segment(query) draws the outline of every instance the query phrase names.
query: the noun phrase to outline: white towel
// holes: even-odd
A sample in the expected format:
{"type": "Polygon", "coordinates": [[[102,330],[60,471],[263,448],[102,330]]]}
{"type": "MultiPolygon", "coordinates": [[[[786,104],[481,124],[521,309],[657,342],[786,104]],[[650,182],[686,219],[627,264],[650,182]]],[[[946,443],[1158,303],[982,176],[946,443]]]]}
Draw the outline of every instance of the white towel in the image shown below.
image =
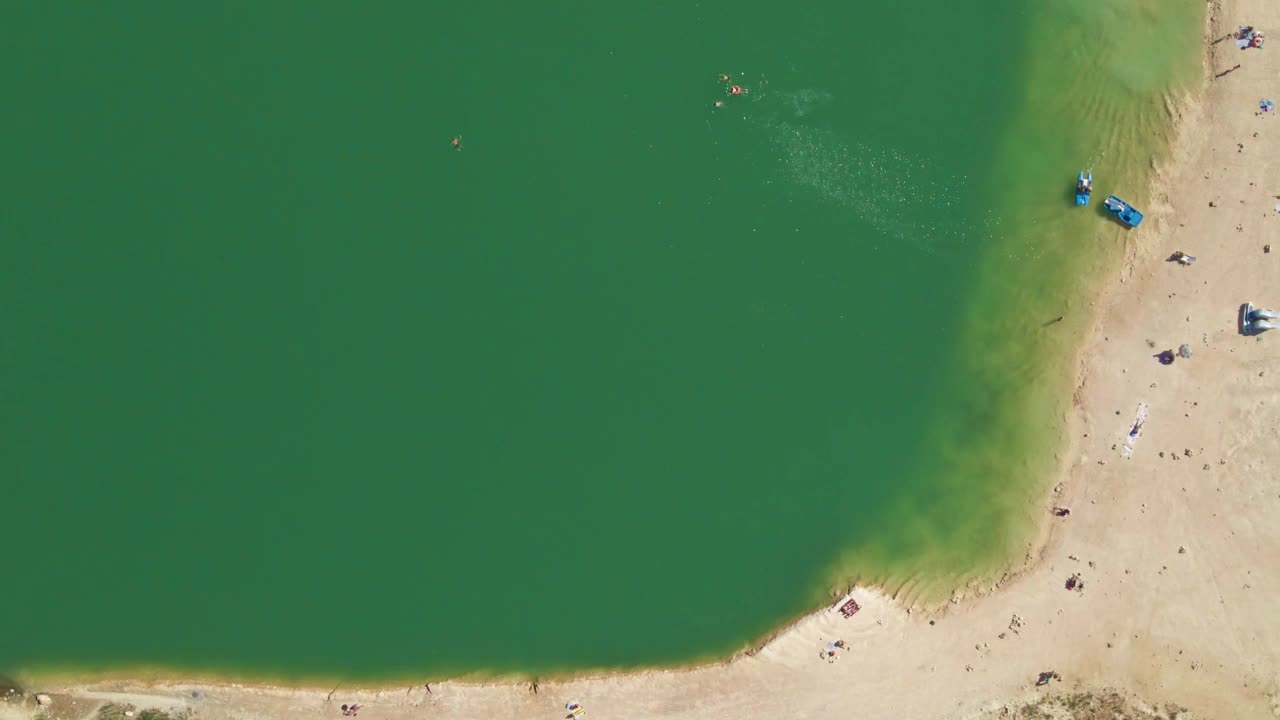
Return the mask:
{"type": "Polygon", "coordinates": [[[1136,412],[1134,422],[1126,429],[1124,446],[1122,449],[1122,456],[1125,458],[1131,458],[1133,453],[1133,447],[1142,432],[1142,428],[1145,424],[1148,414],[1148,405],[1145,403],[1139,403],[1136,412]]]}

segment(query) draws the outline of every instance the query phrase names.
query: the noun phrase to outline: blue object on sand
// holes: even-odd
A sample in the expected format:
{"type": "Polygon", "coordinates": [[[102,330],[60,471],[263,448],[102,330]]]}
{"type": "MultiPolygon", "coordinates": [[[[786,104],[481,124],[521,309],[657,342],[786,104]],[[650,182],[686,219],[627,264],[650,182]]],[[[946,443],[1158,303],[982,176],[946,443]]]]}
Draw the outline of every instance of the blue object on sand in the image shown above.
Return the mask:
{"type": "Polygon", "coordinates": [[[1076,194],[1076,206],[1087,206],[1090,198],[1092,182],[1092,174],[1090,171],[1087,175],[1084,171],[1079,172],[1076,194]],[[1082,190],[1081,187],[1087,180],[1088,184],[1086,190],[1082,190]]]}
{"type": "Polygon", "coordinates": [[[1268,99],[1262,99],[1259,104],[1260,108],[1263,112],[1269,112],[1275,110],[1275,104],[1272,100],[1268,99]]]}
{"type": "Polygon", "coordinates": [[[1143,219],[1142,213],[1114,195],[1110,195],[1104,202],[1104,206],[1107,211],[1114,215],[1122,222],[1131,227],[1137,227],[1143,219]]]}

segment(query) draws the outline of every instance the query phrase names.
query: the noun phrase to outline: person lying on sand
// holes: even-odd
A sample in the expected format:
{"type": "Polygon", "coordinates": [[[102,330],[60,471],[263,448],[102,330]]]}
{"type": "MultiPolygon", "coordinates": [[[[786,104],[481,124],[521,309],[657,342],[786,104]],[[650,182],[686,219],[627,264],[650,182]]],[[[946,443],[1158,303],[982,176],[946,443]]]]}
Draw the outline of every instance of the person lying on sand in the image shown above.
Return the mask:
{"type": "Polygon", "coordinates": [[[1054,671],[1046,671],[1040,673],[1036,684],[1038,686],[1045,685],[1049,685],[1052,680],[1056,679],[1061,681],[1060,675],[1054,671]]]}

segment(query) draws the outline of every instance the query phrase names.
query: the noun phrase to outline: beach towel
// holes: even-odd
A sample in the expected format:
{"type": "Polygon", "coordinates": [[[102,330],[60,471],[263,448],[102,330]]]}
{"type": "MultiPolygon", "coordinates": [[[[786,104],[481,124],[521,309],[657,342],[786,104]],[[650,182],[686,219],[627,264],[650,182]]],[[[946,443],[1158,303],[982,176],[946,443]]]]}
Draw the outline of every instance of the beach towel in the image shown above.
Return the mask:
{"type": "Polygon", "coordinates": [[[849,598],[847,601],[837,607],[838,612],[845,618],[849,618],[861,610],[860,606],[853,598],[849,598]]]}
{"type": "Polygon", "coordinates": [[[1122,449],[1122,456],[1127,459],[1132,457],[1134,445],[1140,436],[1148,414],[1148,405],[1145,403],[1140,403],[1137,407],[1134,420],[1126,430],[1124,446],[1122,449]]]}

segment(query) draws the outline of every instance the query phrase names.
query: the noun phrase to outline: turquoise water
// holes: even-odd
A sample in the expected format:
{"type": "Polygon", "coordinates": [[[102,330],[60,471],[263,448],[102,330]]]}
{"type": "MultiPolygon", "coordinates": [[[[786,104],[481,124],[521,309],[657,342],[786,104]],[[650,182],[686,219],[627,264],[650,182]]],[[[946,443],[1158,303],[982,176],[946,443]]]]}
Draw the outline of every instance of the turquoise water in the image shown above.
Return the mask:
{"type": "MultiPolygon", "coordinates": [[[[999,265],[1030,240],[1012,229],[1027,209],[1057,219],[1080,153],[1106,147],[1059,115],[1028,117],[1046,57],[1080,52],[1064,42],[1030,48],[1023,36],[1048,21],[1103,49],[1126,44],[1089,29],[1138,11],[1180,29],[1197,11],[1115,1],[1095,13],[1058,1],[1033,9],[1001,0],[979,6],[822,3],[796,12],[765,4],[653,3],[626,8],[567,2],[536,7],[223,3],[209,9],[148,2],[7,7],[0,11],[0,56],[15,105],[0,120],[9,153],[3,200],[0,453],[11,514],[0,538],[30,575],[21,592],[0,594],[0,617],[57,620],[11,624],[0,670],[150,668],[235,675],[427,677],[474,671],[531,673],[680,662],[734,650],[817,603],[831,583],[853,576],[922,584],[969,576],[1004,562],[1021,537],[1020,501],[1037,489],[1056,427],[1015,421],[1053,374],[1052,347],[1008,341],[991,326],[1025,323],[995,301],[1015,296],[1039,304],[1069,276],[1059,264],[999,265]],[[1026,131],[1034,124],[1070,137],[1054,149],[1026,131]],[[750,91],[732,98],[716,77],[724,71],[750,91]],[[1027,202],[1021,194],[1039,180],[1052,190],[1027,202]]],[[[1095,108],[1141,119],[1173,71],[1157,66],[1136,97],[1106,93],[1095,108]]]]}

